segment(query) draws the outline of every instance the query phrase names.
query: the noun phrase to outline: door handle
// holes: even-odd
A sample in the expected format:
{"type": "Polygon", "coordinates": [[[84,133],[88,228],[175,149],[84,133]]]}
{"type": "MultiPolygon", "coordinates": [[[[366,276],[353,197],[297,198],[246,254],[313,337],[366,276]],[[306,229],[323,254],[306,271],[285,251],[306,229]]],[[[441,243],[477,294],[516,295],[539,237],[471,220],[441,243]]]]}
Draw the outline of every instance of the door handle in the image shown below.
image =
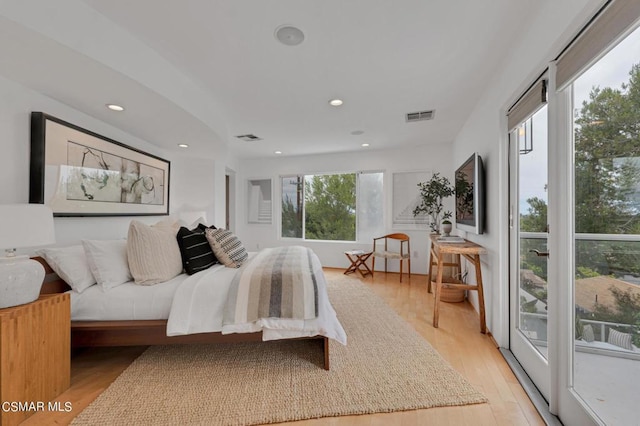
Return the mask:
{"type": "Polygon", "coordinates": [[[534,253],[539,257],[549,257],[549,252],[539,252],[541,251],[534,249],[529,250],[530,253],[534,253]]]}

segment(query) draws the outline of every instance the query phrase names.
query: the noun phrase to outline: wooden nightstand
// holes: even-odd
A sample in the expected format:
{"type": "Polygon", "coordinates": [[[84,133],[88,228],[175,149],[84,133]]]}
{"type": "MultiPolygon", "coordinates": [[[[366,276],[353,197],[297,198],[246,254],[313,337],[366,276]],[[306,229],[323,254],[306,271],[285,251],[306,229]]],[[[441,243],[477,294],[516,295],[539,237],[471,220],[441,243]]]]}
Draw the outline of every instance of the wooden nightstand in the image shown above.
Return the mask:
{"type": "Polygon", "coordinates": [[[37,300],[31,303],[10,308],[0,309],[0,404],[4,404],[0,409],[0,423],[4,426],[17,425],[36,411],[14,410],[6,402],[37,403],[44,403],[45,411],[49,408],[48,403],[70,386],[70,299],[68,294],[55,294],[43,295],[37,300]]]}

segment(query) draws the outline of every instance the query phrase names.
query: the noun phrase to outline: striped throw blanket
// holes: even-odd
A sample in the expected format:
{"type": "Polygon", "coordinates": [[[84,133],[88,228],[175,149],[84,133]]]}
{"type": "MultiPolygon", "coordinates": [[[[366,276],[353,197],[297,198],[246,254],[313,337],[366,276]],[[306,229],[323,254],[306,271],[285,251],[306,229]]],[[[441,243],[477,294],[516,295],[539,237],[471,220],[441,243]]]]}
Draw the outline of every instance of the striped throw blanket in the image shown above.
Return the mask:
{"type": "Polygon", "coordinates": [[[238,270],[231,284],[229,291],[224,317],[224,324],[241,324],[253,322],[266,318],[288,318],[302,320],[316,318],[318,313],[318,293],[317,282],[311,258],[312,252],[309,248],[298,246],[263,249],[252,259],[238,270]]]}

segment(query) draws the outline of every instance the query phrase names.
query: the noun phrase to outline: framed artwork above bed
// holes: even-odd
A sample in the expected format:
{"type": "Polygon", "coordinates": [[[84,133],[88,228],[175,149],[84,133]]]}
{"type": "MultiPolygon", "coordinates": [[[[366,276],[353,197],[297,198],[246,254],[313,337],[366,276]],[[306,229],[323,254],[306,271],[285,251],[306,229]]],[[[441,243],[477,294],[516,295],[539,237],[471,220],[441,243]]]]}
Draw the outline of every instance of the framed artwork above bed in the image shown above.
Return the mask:
{"type": "Polygon", "coordinates": [[[170,162],[166,160],[87,130],[41,112],[31,112],[31,146],[29,203],[47,203],[52,209],[55,216],[114,216],[169,215],[169,194],[170,162]]]}

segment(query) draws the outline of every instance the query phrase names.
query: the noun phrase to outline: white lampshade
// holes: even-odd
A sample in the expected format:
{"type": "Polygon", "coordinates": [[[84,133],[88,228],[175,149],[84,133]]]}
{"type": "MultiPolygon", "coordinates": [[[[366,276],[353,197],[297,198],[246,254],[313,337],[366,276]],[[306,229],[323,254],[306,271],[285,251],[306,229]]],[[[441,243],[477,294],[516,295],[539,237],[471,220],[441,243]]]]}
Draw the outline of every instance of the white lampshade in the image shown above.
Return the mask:
{"type": "Polygon", "coordinates": [[[23,304],[30,303],[38,298],[45,274],[44,268],[40,263],[25,256],[14,256],[14,249],[18,248],[33,247],[51,244],[55,242],[53,215],[51,208],[41,204],[6,204],[0,206],[0,249],[6,250],[6,256],[0,256],[0,309],[7,308],[23,304]]]}
{"type": "Polygon", "coordinates": [[[40,204],[0,204],[0,250],[41,246],[55,243],[55,236],[52,210],[47,206],[40,204]]]}

